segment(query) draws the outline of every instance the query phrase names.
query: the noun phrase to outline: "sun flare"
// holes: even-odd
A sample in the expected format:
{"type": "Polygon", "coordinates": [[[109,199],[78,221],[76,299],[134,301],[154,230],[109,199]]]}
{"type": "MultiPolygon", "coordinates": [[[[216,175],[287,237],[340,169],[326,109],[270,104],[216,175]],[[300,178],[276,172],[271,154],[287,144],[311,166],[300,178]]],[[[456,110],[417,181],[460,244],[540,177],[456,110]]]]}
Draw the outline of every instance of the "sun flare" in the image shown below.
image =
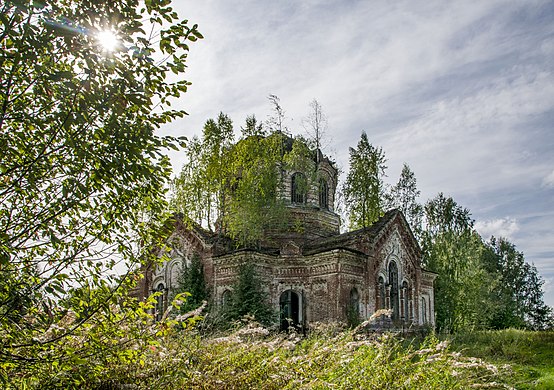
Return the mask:
{"type": "Polygon", "coordinates": [[[108,52],[113,52],[117,48],[119,44],[119,40],[117,35],[115,32],[108,30],[103,30],[96,33],[96,38],[97,42],[101,45],[104,50],[108,52]]]}

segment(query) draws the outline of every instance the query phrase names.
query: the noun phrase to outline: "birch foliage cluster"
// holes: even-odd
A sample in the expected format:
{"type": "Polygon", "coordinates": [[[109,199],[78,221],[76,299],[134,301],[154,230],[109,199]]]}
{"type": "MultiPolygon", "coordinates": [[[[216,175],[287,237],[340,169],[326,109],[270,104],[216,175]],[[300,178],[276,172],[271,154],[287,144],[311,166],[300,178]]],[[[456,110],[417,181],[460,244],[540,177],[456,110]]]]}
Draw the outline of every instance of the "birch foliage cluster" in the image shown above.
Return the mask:
{"type": "Polygon", "coordinates": [[[205,124],[201,138],[195,137],[186,148],[187,161],[172,185],[172,208],[190,222],[196,223],[215,233],[233,238],[239,245],[256,246],[262,240],[267,229],[280,229],[286,221],[287,210],[285,206],[291,200],[284,191],[287,172],[303,172],[303,179],[299,184],[299,190],[306,191],[316,183],[317,174],[313,157],[313,151],[309,149],[305,140],[299,137],[295,139],[280,131],[270,128],[268,132],[259,124],[253,116],[248,117],[240,138],[235,141],[232,121],[227,115],[220,113],[217,119],[209,119],[205,124]]]}
{"type": "Polygon", "coordinates": [[[24,372],[48,364],[53,373],[60,364],[84,363],[98,354],[117,355],[126,351],[112,348],[119,338],[115,337],[117,324],[127,318],[137,317],[138,306],[128,303],[126,289],[132,287],[131,270],[147,260],[150,245],[159,245],[163,237],[167,208],[165,193],[170,174],[170,165],[165,153],[166,148],[178,148],[185,139],[157,136],[158,127],[186,113],[169,107],[172,100],[185,92],[189,83],[181,78],[173,82],[168,81],[167,75],[183,73],[190,43],[202,37],[196,26],[179,19],[166,0],[154,1],[123,0],[41,1],[7,0],[0,3],[0,365],[0,373],[19,368],[24,372]],[[98,38],[105,30],[116,36],[115,45],[108,50],[98,38]],[[77,334],[82,339],[78,344],[73,339],[77,334]]]}

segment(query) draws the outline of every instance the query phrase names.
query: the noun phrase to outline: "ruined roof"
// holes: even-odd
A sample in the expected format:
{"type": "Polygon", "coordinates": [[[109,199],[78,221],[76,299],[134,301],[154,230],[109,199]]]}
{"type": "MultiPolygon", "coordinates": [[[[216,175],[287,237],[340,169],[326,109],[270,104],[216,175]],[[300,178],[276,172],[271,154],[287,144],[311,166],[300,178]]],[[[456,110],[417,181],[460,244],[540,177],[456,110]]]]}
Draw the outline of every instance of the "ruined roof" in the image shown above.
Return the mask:
{"type": "MultiPolygon", "coordinates": [[[[377,221],[370,226],[353,231],[333,236],[320,238],[311,241],[304,245],[301,250],[303,255],[311,255],[340,249],[363,254],[367,254],[375,244],[376,240],[384,229],[397,218],[401,219],[407,227],[408,233],[412,238],[415,243],[414,249],[417,253],[421,251],[414,236],[401,211],[397,209],[393,209],[388,211],[377,221]]],[[[187,223],[183,220],[182,215],[177,215],[177,225],[182,229],[197,237],[204,245],[212,247],[214,256],[220,256],[229,254],[240,251],[251,251],[273,255],[279,255],[280,250],[274,247],[253,247],[240,245],[234,240],[227,236],[208,231],[198,224],[193,222],[187,223]]]]}
{"type": "Polygon", "coordinates": [[[303,254],[307,255],[330,251],[336,249],[345,249],[360,252],[360,243],[362,239],[369,243],[373,243],[374,239],[378,236],[382,229],[390,223],[397,215],[402,214],[399,210],[394,209],[387,212],[377,221],[370,226],[353,231],[334,236],[314,240],[308,243],[303,249],[303,254]]]}

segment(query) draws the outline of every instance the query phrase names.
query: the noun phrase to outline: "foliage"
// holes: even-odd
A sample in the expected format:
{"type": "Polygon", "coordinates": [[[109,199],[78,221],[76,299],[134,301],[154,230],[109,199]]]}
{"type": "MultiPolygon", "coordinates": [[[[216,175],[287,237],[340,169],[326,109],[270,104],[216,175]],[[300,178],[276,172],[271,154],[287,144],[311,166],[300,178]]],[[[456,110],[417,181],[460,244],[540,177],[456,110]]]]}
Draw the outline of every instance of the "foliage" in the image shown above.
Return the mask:
{"type": "MultiPolygon", "coordinates": [[[[141,322],[129,317],[130,324],[121,323],[119,329],[121,337],[128,337],[130,325],[142,330],[144,336],[155,332],[158,336],[156,343],[149,339],[129,341],[130,350],[137,355],[107,359],[100,353],[90,360],[99,364],[60,365],[58,371],[42,371],[33,377],[29,377],[29,372],[9,371],[11,388],[35,388],[54,387],[90,389],[132,387],[138,389],[163,388],[171,389],[188,388],[260,388],[264,389],[321,388],[341,388],[396,389],[419,388],[443,389],[478,388],[503,389],[550,389],[554,384],[554,371],[551,363],[554,356],[554,334],[550,332],[533,332],[510,329],[501,331],[486,331],[458,333],[441,342],[432,335],[425,339],[402,339],[390,334],[378,335],[365,333],[357,329],[345,331],[332,325],[312,324],[308,337],[302,337],[295,333],[273,334],[253,322],[223,335],[202,338],[190,330],[178,332],[174,322],[170,322],[136,326],[141,322]]],[[[75,337],[68,342],[77,343],[83,341],[75,337]]]]}
{"type": "Polygon", "coordinates": [[[516,246],[503,238],[497,239],[493,237],[485,245],[485,255],[483,259],[488,270],[498,276],[499,282],[492,291],[494,304],[490,326],[496,329],[501,329],[511,327],[528,327],[532,329],[544,329],[552,325],[552,309],[547,306],[543,300],[542,286],[544,282],[540,277],[535,267],[526,263],[522,252],[517,251],[516,246]]]}
{"type": "Polygon", "coordinates": [[[251,263],[245,263],[239,266],[238,273],[238,277],[233,287],[230,304],[230,308],[224,308],[227,319],[231,321],[239,320],[246,316],[252,316],[256,321],[266,325],[270,325],[274,323],[276,319],[275,314],[269,302],[268,294],[263,287],[262,281],[256,271],[255,266],[251,263]]]}
{"type": "Polygon", "coordinates": [[[225,216],[227,192],[229,188],[229,179],[227,175],[229,163],[229,150],[234,138],[232,121],[227,115],[219,113],[217,120],[211,119],[207,120],[204,126],[202,139],[194,138],[189,144],[186,149],[188,161],[183,167],[182,171],[173,183],[174,190],[172,200],[173,209],[183,214],[190,220],[199,222],[204,221],[210,230],[216,230],[216,223],[220,222],[225,216]]]}
{"type": "Polygon", "coordinates": [[[186,313],[198,308],[203,304],[203,302],[208,300],[208,291],[205,280],[204,274],[204,270],[201,258],[198,254],[193,254],[190,264],[186,264],[186,260],[183,260],[177,280],[177,287],[172,292],[173,298],[179,294],[187,293],[187,298],[185,302],[180,305],[180,313],[186,313]]]}
{"type": "Polygon", "coordinates": [[[351,229],[356,229],[369,226],[383,215],[384,199],[384,187],[383,178],[386,168],[385,164],[386,160],[383,152],[381,148],[377,148],[370,144],[366,133],[362,132],[361,138],[357,145],[357,148],[350,148],[350,168],[343,189],[346,204],[348,209],[351,229]]]}
{"type": "MultiPolygon", "coordinates": [[[[119,389],[130,385],[138,389],[162,388],[167,389],[193,388],[216,389],[224,388],[237,389],[257,388],[264,389],[330,388],[399,389],[455,389],[477,387],[496,389],[506,388],[505,381],[511,379],[508,366],[499,367],[477,358],[465,357],[459,353],[451,351],[447,342],[440,342],[432,336],[423,341],[419,346],[405,342],[389,334],[379,336],[360,333],[354,331],[344,332],[314,327],[310,335],[304,338],[294,333],[271,334],[267,329],[251,324],[221,337],[211,337],[202,339],[190,332],[170,332],[156,345],[146,348],[141,358],[140,370],[131,362],[108,365],[103,382],[119,389]]],[[[80,388],[97,388],[99,382],[84,376],[80,388]]]]}
{"type": "Polygon", "coordinates": [[[357,326],[361,323],[361,319],[358,306],[351,303],[347,306],[346,313],[347,324],[349,328],[353,328],[357,326]]]}
{"type": "Polygon", "coordinates": [[[423,241],[424,265],[430,270],[439,274],[435,282],[435,306],[437,327],[443,330],[456,331],[463,328],[477,326],[486,323],[487,317],[486,311],[490,304],[490,295],[488,290],[494,282],[494,278],[483,269],[481,262],[482,243],[480,237],[473,231],[473,222],[469,210],[460,206],[451,198],[447,198],[441,193],[436,197],[425,204],[426,228],[423,234],[423,241]]]}
{"type": "Polygon", "coordinates": [[[187,149],[187,162],[173,184],[173,194],[171,202],[173,209],[184,214],[188,220],[201,224],[210,230],[230,236],[241,246],[257,247],[268,229],[277,230],[284,226],[286,221],[288,197],[283,196],[285,172],[302,172],[305,179],[298,183],[300,190],[306,192],[317,183],[317,172],[313,157],[315,153],[307,146],[307,141],[300,137],[293,139],[278,131],[266,135],[264,128],[252,116],[247,118],[242,138],[236,142],[233,141],[232,123],[226,115],[221,113],[216,121],[210,119],[206,122],[203,137],[192,141],[187,149]]]}
{"type": "Polygon", "coordinates": [[[247,138],[251,136],[257,136],[266,137],[267,133],[262,123],[259,123],[254,115],[246,117],[245,126],[241,128],[242,138],[247,138]]]}
{"type": "MultiPolygon", "coordinates": [[[[52,348],[66,352],[63,359],[56,358],[51,347],[44,347],[40,352],[41,362],[27,361],[24,371],[17,361],[3,365],[2,372],[7,379],[5,388],[12,389],[26,388],[30,389],[57,388],[103,388],[115,383],[134,382],[140,374],[136,369],[145,367],[147,361],[153,357],[157,351],[162,350],[165,343],[178,332],[189,331],[199,319],[194,311],[171,320],[165,313],[161,321],[154,321],[152,313],[157,297],[151,296],[146,301],[138,302],[119,292],[111,298],[104,300],[109,310],[95,312],[85,326],[76,326],[82,313],[69,310],[61,320],[46,330],[39,340],[51,340],[52,348]],[[87,354],[82,356],[83,345],[87,346],[87,354]],[[65,337],[56,337],[69,332],[65,337]]],[[[87,295],[89,299],[94,295],[113,293],[108,289],[99,289],[95,291],[80,292],[80,296],[87,295]]]]}
{"type": "Polygon", "coordinates": [[[516,327],[520,328],[543,329],[549,326],[552,320],[551,309],[543,303],[542,281],[535,267],[526,263],[523,254],[515,249],[514,245],[504,239],[497,240],[493,237],[489,243],[484,243],[481,238],[475,231],[469,210],[460,206],[451,198],[447,198],[441,193],[436,197],[425,204],[425,229],[422,234],[423,261],[426,268],[439,274],[435,282],[435,306],[437,327],[441,330],[456,332],[460,330],[516,327]]]}
{"type": "Polygon", "coordinates": [[[512,373],[507,379],[508,384],[518,389],[554,389],[554,367],[552,363],[554,359],[554,332],[550,331],[546,332],[528,331],[513,329],[504,330],[469,332],[462,332],[451,336],[453,350],[459,350],[466,356],[472,356],[483,359],[500,366],[509,364],[512,373]]]}
{"type": "Polygon", "coordinates": [[[170,175],[170,164],[163,150],[177,147],[184,139],[156,136],[155,131],[162,125],[186,113],[168,109],[172,99],[185,92],[189,83],[181,79],[175,82],[166,81],[167,73],[183,74],[189,43],[202,37],[196,27],[180,21],[166,1],[147,1],[141,6],[136,0],[100,1],[7,1],[0,4],[0,167],[0,352],[0,373],[19,371],[22,376],[46,366],[54,373],[66,374],[71,366],[101,370],[88,365],[87,361],[102,355],[104,360],[117,359],[126,354],[133,360],[134,352],[120,343],[120,331],[116,326],[121,320],[143,315],[140,307],[126,303],[124,291],[132,286],[131,273],[118,277],[113,267],[130,268],[147,260],[151,245],[160,245],[167,232],[163,223],[166,219],[165,189],[170,175]],[[114,52],[103,51],[95,36],[103,28],[117,32],[120,42],[114,52]],[[116,313],[111,310],[117,299],[123,302],[116,313]],[[158,35],[144,33],[146,27],[158,35]],[[158,60],[158,55],[167,56],[165,61],[158,60]]]}
{"type": "Polygon", "coordinates": [[[325,138],[326,138],[328,124],[328,120],[323,111],[321,104],[314,98],[309,105],[309,113],[302,121],[302,125],[307,133],[310,145],[314,150],[321,150],[325,148],[326,144],[325,138]]]}
{"type": "Polygon", "coordinates": [[[401,210],[413,231],[416,237],[420,238],[422,230],[423,206],[417,202],[417,199],[420,195],[420,190],[418,189],[415,175],[408,165],[409,164],[404,163],[399,180],[396,185],[391,188],[385,195],[386,210],[395,208],[401,210]]]}
{"type": "Polygon", "coordinates": [[[262,239],[264,231],[269,228],[278,228],[285,220],[286,211],[284,200],[279,196],[282,186],[282,176],[280,167],[285,170],[283,159],[283,148],[284,136],[279,133],[274,133],[266,137],[250,137],[242,139],[231,147],[227,174],[229,178],[231,193],[227,199],[229,211],[225,216],[223,223],[228,234],[244,245],[255,246],[262,239]]]}

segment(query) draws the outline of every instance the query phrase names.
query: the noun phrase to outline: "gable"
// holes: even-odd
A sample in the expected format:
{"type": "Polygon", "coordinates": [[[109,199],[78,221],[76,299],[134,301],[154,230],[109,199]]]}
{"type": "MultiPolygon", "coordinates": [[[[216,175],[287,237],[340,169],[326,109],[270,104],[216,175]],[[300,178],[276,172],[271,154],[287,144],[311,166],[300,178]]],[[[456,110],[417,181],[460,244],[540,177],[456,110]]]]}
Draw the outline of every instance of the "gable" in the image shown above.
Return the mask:
{"type": "Polygon", "coordinates": [[[311,241],[302,248],[305,255],[319,253],[337,249],[345,249],[361,253],[373,257],[389,239],[392,233],[396,231],[399,242],[401,242],[406,252],[415,259],[421,258],[421,250],[408,224],[401,211],[394,209],[389,211],[377,221],[369,227],[350,232],[311,241]]]}
{"type": "Polygon", "coordinates": [[[402,213],[398,210],[392,210],[387,213],[391,213],[392,217],[388,221],[374,238],[372,245],[373,252],[379,254],[387,256],[393,256],[409,259],[415,267],[420,265],[422,255],[420,247],[407,222],[402,213]]]}

